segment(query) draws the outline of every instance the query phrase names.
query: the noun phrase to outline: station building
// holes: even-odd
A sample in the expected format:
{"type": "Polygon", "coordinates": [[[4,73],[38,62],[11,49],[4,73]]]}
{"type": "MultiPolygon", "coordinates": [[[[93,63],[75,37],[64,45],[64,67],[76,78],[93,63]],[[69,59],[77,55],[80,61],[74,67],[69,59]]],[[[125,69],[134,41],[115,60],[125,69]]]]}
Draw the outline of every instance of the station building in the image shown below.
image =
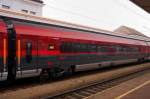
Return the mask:
{"type": "Polygon", "coordinates": [[[42,0],[0,0],[0,8],[4,9],[8,9],[13,10],[15,11],[24,13],[38,16],[42,16],[42,13],[44,12],[42,12],[44,4],[42,0]]]}

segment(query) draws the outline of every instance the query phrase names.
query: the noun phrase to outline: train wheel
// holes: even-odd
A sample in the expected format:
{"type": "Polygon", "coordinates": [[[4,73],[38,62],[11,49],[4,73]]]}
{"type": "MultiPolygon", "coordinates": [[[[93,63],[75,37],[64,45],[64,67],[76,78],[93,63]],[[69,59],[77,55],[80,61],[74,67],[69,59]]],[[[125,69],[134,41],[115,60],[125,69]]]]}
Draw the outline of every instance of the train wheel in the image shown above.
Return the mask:
{"type": "Polygon", "coordinates": [[[57,75],[56,73],[50,72],[49,73],[49,79],[52,80],[56,79],[57,75]]]}
{"type": "Polygon", "coordinates": [[[67,71],[68,76],[69,75],[73,75],[75,72],[75,66],[70,66],[67,71]]]}
{"type": "Polygon", "coordinates": [[[16,77],[16,67],[14,66],[9,68],[8,67],[8,71],[7,82],[9,84],[11,84],[15,81],[16,77]]]}
{"type": "Polygon", "coordinates": [[[47,69],[42,69],[41,74],[40,72],[39,80],[42,82],[47,81],[49,78],[49,70],[47,69]]]}
{"type": "Polygon", "coordinates": [[[55,79],[62,76],[67,73],[67,69],[66,72],[64,69],[57,67],[50,69],[49,72],[49,78],[51,79],[55,79]]]}
{"type": "Polygon", "coordinates": [[[146,60],[143,58],[139,59],[138,60],[139,63],[142,63],[146,60]]]}

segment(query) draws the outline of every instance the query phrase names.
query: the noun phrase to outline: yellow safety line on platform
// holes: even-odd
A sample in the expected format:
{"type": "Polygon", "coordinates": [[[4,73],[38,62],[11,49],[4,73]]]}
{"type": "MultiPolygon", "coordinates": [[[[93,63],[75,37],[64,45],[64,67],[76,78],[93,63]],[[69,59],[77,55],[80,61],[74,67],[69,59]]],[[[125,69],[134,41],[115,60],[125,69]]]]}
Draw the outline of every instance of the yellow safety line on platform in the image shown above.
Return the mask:
{"type": "Polygon", "coordinates": [[[115,98],[116,99],[120,99],[129,94],[137,90],[150,83],[150,80],[146,82],[133,89],[132,89],[125,93],[115,98]]]}

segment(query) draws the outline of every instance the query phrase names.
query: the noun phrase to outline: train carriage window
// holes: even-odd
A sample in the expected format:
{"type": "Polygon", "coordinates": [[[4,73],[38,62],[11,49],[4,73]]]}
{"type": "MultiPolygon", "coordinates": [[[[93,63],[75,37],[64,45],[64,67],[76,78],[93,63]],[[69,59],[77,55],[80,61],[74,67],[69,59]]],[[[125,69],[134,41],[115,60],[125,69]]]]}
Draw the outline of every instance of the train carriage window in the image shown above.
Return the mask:
{"type": "Polygon", "coordinates": [[[72,43],[66,43],[66,52],[72,52],[72,43]]]}
{"type": "Polygon", "coordinates": [[[74,43],[69,42],[71,43],[66,43],[66,47],[65,45],[66,52],[71,52],[69,53],[74,52],[74,43]]]}
{"type": "Polygon", "coordinates": [[[101,52],[101,46],[98,46],[97,49],[98,52],[101,52]]]}
{"type": "Polygon", "coordinates": [[[84,44],[80,44],[80,52],[84,52],[84,44]]]}
{"type": "Polygon", "coordinates": [[[27,42],[26,45],[26,62],[28,63],[32,62],[32,43],[31,42],[27,42]]]}
{"type": "Polygon", "coordinates": [[[82,52],[87,52],[87,44],[82,44],[82,52]]]}
{"type": "Polygon", "coordinates": [[[74,52],[80,52],[81,50],[81,48],[79,47],[81,47],[79,43],[74,43],[73,48],[74,48],[74,52]]]}
{"type": "Polygon", "coordinates": [[[92,45],[91,48],[92,53],[93,52],[97,52],[97,46],[96,45],[92,45]]]}
{"type": "Polygon", "coordinates": [[[138,47],[134,47],[124,46],[118,46],[116,50],[117,50],[117,52],[130,53],[135,53],[139,52],[139,48],[138,47]]]}
{"type": "Polygon", "coordinates": [[[73,49],[73,52],[78,52],[79,48],[78,50],[78,44],[77,43],[73,43],[72,45],[73,49]]]}
{"type": "Polygon", "coordinates": [[[97,46],[93,44],[89,44],[88,47],[88,52],[96,52],[97,50],[97,46]]]}
{"type": "Polygon", "coordinates": [[[60,44],[60,50],[61,52],[65,52],[65,42],[62,42],[61,46],[60,44]]]}
{"type": "Polygon", "coordinates": [[[63,52],[75,53],[88,52],[97,52],[97,45],[93,44],[80,43],[70,42],[62,42],[62,44],[60,46],[60,51],[63,52]]]}
{"type": "Polygon", "coordinates": [[[102,52],[108,52],[108,47],[106,46],[101,46],[99,50],[102,52]]]}
{"type": "Polygon", "coordinates": [[[130,50],[130,52],[134,52],[135,53],[139,52],[139,48],[135,47],[131,47],[130,50]]]}
{"type": "Polygon", "coordinates": [[[120,49],[115,46],[97,46],[97,52],[105,52],[103,53],[108,52],[110,52],[108,53],[112,52],[110,53],[118,51],[120,49]]]}
{"type": "Polygon", "coordinates": [[[73,48],[72,43],[66,42],[62,42],[62,45],[61,43],[60,48],[61,52],[72,52],[73,50],[73,48]]]}

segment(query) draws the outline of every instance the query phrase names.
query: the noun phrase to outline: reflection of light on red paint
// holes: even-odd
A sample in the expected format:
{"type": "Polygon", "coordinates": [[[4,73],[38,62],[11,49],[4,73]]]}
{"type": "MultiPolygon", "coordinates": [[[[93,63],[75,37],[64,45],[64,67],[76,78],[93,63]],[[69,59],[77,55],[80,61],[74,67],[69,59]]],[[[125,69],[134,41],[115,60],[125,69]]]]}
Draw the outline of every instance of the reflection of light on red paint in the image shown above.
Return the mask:
{"type": "Polygon", "coordinates": [[[49,60],[48,65],[52,65],[52,61],[51,63],[49,60]]]}
{"type": "Polygon", "coordinates": [[[6,61],[8,61],[6,59],[7,55],[6,57],[6,52],[7,48],[6,50],[6,45],[7,43],[5,38],[4,40],[3,43],[4,41],[3,47],[4,45],[4,53],[3,51],[4,55],[4,58],[3,56],[4,60],[3,61],[4,65],[6,65],[6,61]]]}
{"type": "Polygon", "coordinates": [[[49,69],[51,67],[53,63],[49,61],[48,62],[49,69]]]}
{"type": "Polygon", "coordinates": [[[18,65],[20,65],[21,53],[21,52],[20,39],[19,41],[18,39],[18,65]]]}
{"type": "Polygon", "coordinates": [[[62,61],[63,59],[64,61],[65,57],[59,57],[58,59],[62,61]]]}

